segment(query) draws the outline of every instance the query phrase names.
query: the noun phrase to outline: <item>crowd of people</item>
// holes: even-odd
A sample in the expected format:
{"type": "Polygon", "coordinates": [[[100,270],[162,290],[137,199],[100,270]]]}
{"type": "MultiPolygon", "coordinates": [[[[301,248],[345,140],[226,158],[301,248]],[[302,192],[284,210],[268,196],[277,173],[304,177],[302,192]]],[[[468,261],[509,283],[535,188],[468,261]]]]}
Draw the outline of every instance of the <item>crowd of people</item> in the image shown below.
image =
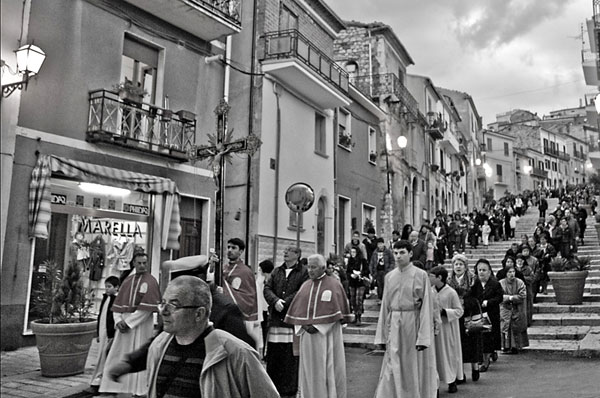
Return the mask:
{"type": "Polygon", "coordinates": [[[435,397],[444,383],[451,394],[457,392],[459,384],[467,382],[463,364],[469,364],[473,382],[498,358],[498,351],[515,354],[528,345],[527,329],[531,322],[536,295],[546,293],[548,265],[556,255],[570,262],[583,242],[587,212],[579,203],[587,202],[595,213],[595,198],[585,189],[564,194],[558,207],[542,217],[531,236],[524,235],[516,242],[514,218],[524,215],[527,207],[536,204],[541,214],[547,210],[546,194],[538,191],[529,196],[508,196],[478,213],[446,215],[439,211],[432,223],[427,222],[417,230],[406,224],[388,243],[369,228],[363,241],[357,230],[340,257],[315,254],[303,259],[301,249],[291,245],[283,251],[284,262],[276,268],[271,260],[261,261],[256,274],[242,260],[246,243],[236,237],[227,242],[227,261],[222,263],[222,287],[215,286],[210,276],[218,257],[198,255],[163,262],[162,269],[172,278],[161,297],[158,283],[148,271],[147,257],[142,251],[133,255],[131,275],[107,280],[98,323],[100,351],[90,390],[104,394],[129,393],[134,396],[163,397],[214,396],[241,397],[271,397],[342,398],[346,396],[346,367],[342,333],[343,324],[350,323],[361,326],[365,300],[372,290],[381,306],[374,340],[385,352],[375,397],[435,397]],[[467,244],[476,249],[480,241],[486,247],[491,239],[515,240],[505,254],[501,269],[494,275],[490,262],[483,257],[471,265],[464,252],[467,244]],[[158,333],[153,333],[153,313],[160,313],[158,333]],[[450,272],[442,265],[447,257],[452,259],[450,272]]]}

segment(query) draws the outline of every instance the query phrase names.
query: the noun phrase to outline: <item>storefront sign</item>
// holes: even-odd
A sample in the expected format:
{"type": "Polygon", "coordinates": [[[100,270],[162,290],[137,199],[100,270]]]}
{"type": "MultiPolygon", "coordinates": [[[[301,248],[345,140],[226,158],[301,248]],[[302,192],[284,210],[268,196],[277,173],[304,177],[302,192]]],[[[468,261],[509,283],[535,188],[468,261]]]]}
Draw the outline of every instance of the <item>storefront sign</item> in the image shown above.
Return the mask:
{"type": "Polygon", "coordinates": [[[141,227],[137,222],[133,222],[109,220],[98,220],[83,218],[80,231],[87,234],[97,234],[128,237],[128,238],[143,237],[141,227]]]}
{"type": "Polygon", "coordinates": [[[123,206],[123,212],[136,214],[149,216],[149,207],[147,206],[124,203],[123,206]]]}
{"type": "Polygon", "coordinates": [[[51,202],[52,204],[65,205],[67,204],[67,196],[62,194],[58,194],[52,193],[51,195],[52,197],[51,202]]]}

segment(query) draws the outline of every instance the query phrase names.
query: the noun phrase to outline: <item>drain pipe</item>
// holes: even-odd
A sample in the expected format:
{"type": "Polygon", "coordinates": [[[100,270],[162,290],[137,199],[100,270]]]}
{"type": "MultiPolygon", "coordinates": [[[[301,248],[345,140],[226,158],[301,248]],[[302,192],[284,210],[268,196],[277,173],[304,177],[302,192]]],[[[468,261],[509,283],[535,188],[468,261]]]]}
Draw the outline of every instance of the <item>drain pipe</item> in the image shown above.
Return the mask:
{"type": "Polygon", "coordinates": [[[274,227],[273,260],[275,262],[277,253],[278,243],[278,221],[279,199],[280,162],[281,142],[281,117],[280,98],[282,91],[281,86],[276,82],[273,83],[273,91],[276,97],[276,105],[277,109],[276,118],[276,148],[275,171],[275,183],[274,190],[275,188],[274,201],[274,227]]]}

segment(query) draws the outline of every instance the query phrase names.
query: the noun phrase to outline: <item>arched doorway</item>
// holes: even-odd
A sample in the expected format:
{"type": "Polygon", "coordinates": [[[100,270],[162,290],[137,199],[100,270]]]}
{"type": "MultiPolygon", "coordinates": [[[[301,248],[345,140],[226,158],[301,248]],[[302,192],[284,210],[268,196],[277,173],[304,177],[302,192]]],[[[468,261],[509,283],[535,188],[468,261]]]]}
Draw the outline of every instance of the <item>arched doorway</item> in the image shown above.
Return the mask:
{"type": "Polygon", "coordinates": [[[317,253],[325,256],[325,234],[326,202],[324,197],[320,197],[318,202],[317,209],[317,237],[316,235],[317,253]]]}
{"type": "Polygon", "coordinates": [[[402,215],[402,219],[403,225],[407,224],[411,224],[410,217],[410,208],[409,191],[408,186],[405,186],[404,191],[404,210],[402,215]]]}

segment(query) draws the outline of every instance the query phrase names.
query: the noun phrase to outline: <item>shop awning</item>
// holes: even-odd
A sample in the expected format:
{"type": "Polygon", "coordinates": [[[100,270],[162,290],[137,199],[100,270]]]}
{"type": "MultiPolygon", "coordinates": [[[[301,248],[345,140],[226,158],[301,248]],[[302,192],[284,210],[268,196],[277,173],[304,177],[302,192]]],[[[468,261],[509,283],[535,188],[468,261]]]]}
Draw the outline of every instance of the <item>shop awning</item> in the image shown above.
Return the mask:
{"type": "Polygon", "coordinates": [[[175,182],[170,179],[93,164],[73,160],[52,155],[39,155],[37,163],[32,172],[29,195],[29,237],[48,239],[48,224],[51,214],[51,203],[50,180],[52,173],[61,173],[66,176],[78,179],[85,182],[90,182],[154,194],[162,194],[165,200],[161,248],[179,250],[179,244],[178,240],[181,230],[179,208],[179,196],[175,182]]]}

